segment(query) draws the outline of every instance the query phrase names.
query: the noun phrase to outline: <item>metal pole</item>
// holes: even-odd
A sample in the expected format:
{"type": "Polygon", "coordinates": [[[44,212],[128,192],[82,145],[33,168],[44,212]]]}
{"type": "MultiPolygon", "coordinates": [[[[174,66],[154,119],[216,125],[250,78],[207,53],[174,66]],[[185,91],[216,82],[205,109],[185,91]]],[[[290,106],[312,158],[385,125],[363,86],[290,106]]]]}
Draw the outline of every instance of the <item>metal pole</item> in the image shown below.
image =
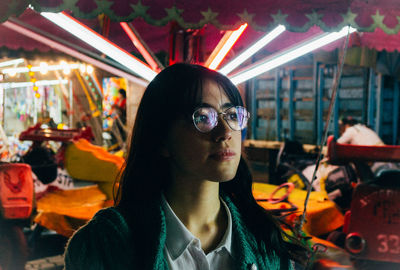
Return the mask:
{"type": "Polygon", "coordinates": [[[294,140],[295,138],[295,126],[294,107],[294,83],[293,76],[294,72],[295,71],[291,70],[289,72],[289,136],[290,140],[294,140]]]}
{"type": "Polygon", "coordinates": [[[323,102],[324,82],[324,76],[323,71],[324,73],[324,69],[321,65],[318,68],[318,86],[317,111],[317,144],[321,144],[322,135],[323,131],[323,108],[324,110],[323,102]]]}
{"type": "Polygon", "coordinates": [[[400,96],[399,81],[397,80],[395,80],[394,87],[393,106],[393,131],[392,144],[395,145],[397,144],[398,129],[399,113],[399,102],[400,96]]]}
{"type": "Polygon", "coordinates": [[[73,114],[74,114],[73,112],[75,111],[73,101],[73,85],[71,80],[69,83],[69,100],[70,106],[69,123],[69,127],[72,128],[73,128],[73,114]]]}
{"type": "Polygon", "coordinates": [[[375,125],[375,119],[374,115],[375,107],[375,99],[376,95],[375,84],[375,74],[373,69],[371,67],[369,71],[370,73],[368,87],[369,90],[368,95],[368,113],[367,118],[368,116],[368,123],[367,121],[368,126],[374,129],[375,125]]]}
{"type": "Polygon", "coordinates": [[[317,132],[318,126],[317,122],[318,120],[318,112],[317,114],[318,103],[317,98],[318,100],[318,77],[319,63],[315,61],[314,60],[313,69],[313,99],[314,103],[313,110],[313,117],[312,122],[313,120],[313,124],[312,129],[313,127],[312,133],[312,137],[313,135],[312,141],[316,141],[316,145],[318,145],[317,138],[318,130],[317,132]]]}
{"type": "MultiPolygon", "coordinates": [[[[339,136],[339,122],[340,104],[340,81],[338,85],[337,93],[334,106],[334,118],[333,122],[334,126],[334,134],[335,138],[338,138],[339,136]]],[[[333,80],[336,76],[337,72],[337,66],[334,66],[333,76],[333,80]]]]}
{"type": "Polygon", "coordinates": [[[278,141],[281,141],[281,119],[280,115],[281,107],[281,101],[280,96],[281,88],[281,84],[280,73],[279,75],[280,70],[278,69],[276,70],[275,81],[275,94],[276,108],[275,113],[276,119],[275,117],[276,123],[276,137],[278,141]]]}
{"type": "Polygon", "coordinates": [[[376,90],[377,91],[376,95],[377,99],[376,116],[376,122],[375,130],[377,134],[381,137],[382,136],[383,114],[383,97],[384,87],[383,82],[384,84],[384,78],[382,74],[379,74],[378,77],[378,81],[377,86],[378,86],[376,90]]]}
{"type": "Polygon", "coordinates": [[[258,85],[258,80],[255,78],[249,81],[251,81],[249,88],[250,88],[249,94],[250,92],[250,101],[251,119],[251,134],[250,138],[253,139],[257,139],[256,129],[257,121],[257,102],[256,89],[256,85],[258,85]]]}

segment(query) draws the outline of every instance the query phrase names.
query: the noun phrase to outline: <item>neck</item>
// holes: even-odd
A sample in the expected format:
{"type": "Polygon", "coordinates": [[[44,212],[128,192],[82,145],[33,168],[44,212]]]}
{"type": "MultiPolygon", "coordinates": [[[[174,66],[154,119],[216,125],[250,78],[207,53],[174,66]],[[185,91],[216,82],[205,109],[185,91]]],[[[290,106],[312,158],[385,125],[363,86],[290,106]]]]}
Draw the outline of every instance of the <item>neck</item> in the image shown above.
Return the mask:
{"type": "Polygon", "coordinates": [[[197,181],[193,182],[186,179],[182,181],[175,179],[170,188],[166,190],[165,195],[168,202],[176,215],[190,232],[201,241],[202,248],[206,253],[215,248],[221,240],[226,230],[228,220],[225,209],[221,205],[219,198],[219,182],[203,181],[197,181]]]}
{"type": "Polygon", "coordinates": [[[198,182],[194,183],[186,180],[180,181],[176,179],[170,187],[166,190],[165,195],[168,202],[175,213],[185,226],[191,231],[196,231],[200,225],[201,226],[215,223],[221,208],[219,197],[219,183],[215,182],[207,181],[198,182]]]}

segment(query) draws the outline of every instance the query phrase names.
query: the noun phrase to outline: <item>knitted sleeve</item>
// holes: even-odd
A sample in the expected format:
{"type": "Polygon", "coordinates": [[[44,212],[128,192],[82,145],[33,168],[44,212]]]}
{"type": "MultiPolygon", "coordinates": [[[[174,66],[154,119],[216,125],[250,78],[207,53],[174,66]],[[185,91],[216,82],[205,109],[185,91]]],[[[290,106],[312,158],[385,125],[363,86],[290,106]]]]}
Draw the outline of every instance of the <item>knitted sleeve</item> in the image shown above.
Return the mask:
{"type": "Polygon", "coordinates": [[[118,211],[113,208],[109,208],[100,211],[84,226],[75,233],[68,242],[64,256],[66,270],[76,270],[81,269],[89,270],[94,269],[98,270],[109,269],[127,269],[130,263],[129,259],[131,255],[128,243],[129,233],[128,227],[124,219],[118,211]]]}

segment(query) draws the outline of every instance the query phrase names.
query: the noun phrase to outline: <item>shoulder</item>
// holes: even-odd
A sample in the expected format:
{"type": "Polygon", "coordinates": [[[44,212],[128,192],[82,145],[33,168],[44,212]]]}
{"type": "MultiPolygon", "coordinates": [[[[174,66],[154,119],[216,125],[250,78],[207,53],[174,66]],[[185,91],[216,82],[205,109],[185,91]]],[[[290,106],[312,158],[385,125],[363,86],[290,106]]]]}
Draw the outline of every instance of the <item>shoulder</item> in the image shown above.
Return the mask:
{"type": "Polygon", "coordinates": [[[99,211],[89,222],[74,233],[67,245],[65,253],[65,269],[107,269],[111,266],[115,269],[120,269],[114,267],[118,265],[124,265],[124,260],[130,256],[122,256],[129,250],[128,241],[130,233],[129,228],[124,218],[117,209],[111,207],[99,211]]]}
{"type": "Polygon", "coordinates": [[[117,235],[124,236],[129,233],[129,228],[125,219],[121,213],[114,207],[109,207],[111,208],[106,208],[101,210],[97,212],[93,218],[84,226],[79,229],[74,235],[79,235],[86,234],[90,232],[101,233],[105,233],[106,235],[119,236],[117,235]],[[102,231],[105,230],[105,232],[102,231]]]}
{"type": "MultiPolygon", "coordinates": [[[[227,205],[231,213],[232,219],[232,230],[233,234],[232,238],[234,245],[235,255],[242,269],[246,269],[250,266],[254,264],[258,265],[258,269],[293,269],[292,265],[289,260],[284,257],[281,258],[271,247],[272,243],[266,241],[265,237],[256,236],[254,232],[247,226],[247,222],[245,222],[245,218],[239,209],[228,195],[223,194],[222,198],[227,205]]],[[[272,223],[274,222],[268,218],[268,222],[266,218],[264,221],[270,224],[263,223],[266,225],[265,229],[272,233],[272,230],[276,230],[276,235],[281,234],[281,230],[272,223]]],[[[267,215],[262,208],[257,208],[259,216],[263,214],[267,215]]],[[[253,222],[259,222],[259,220],[253,222]]],[[[282,247],[278,247],[280,250],[282,247]]]]}

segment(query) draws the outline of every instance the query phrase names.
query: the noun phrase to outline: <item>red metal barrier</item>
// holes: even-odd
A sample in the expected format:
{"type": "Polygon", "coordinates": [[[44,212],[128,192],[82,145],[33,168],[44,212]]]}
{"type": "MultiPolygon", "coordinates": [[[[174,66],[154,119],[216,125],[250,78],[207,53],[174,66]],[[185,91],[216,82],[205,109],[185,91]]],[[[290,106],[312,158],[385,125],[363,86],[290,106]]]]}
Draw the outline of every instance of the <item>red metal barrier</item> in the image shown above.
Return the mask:
{"type": "Polygon", "coordinates": [[[370,146],[363,145],[341,144],[336,142],[333,136],[329,136],[327,143],[328,151],[327,155],[331,163],[340,162],[363,161],[381,161],[400,162],[400,146],[396,145],[370,146]]]}

